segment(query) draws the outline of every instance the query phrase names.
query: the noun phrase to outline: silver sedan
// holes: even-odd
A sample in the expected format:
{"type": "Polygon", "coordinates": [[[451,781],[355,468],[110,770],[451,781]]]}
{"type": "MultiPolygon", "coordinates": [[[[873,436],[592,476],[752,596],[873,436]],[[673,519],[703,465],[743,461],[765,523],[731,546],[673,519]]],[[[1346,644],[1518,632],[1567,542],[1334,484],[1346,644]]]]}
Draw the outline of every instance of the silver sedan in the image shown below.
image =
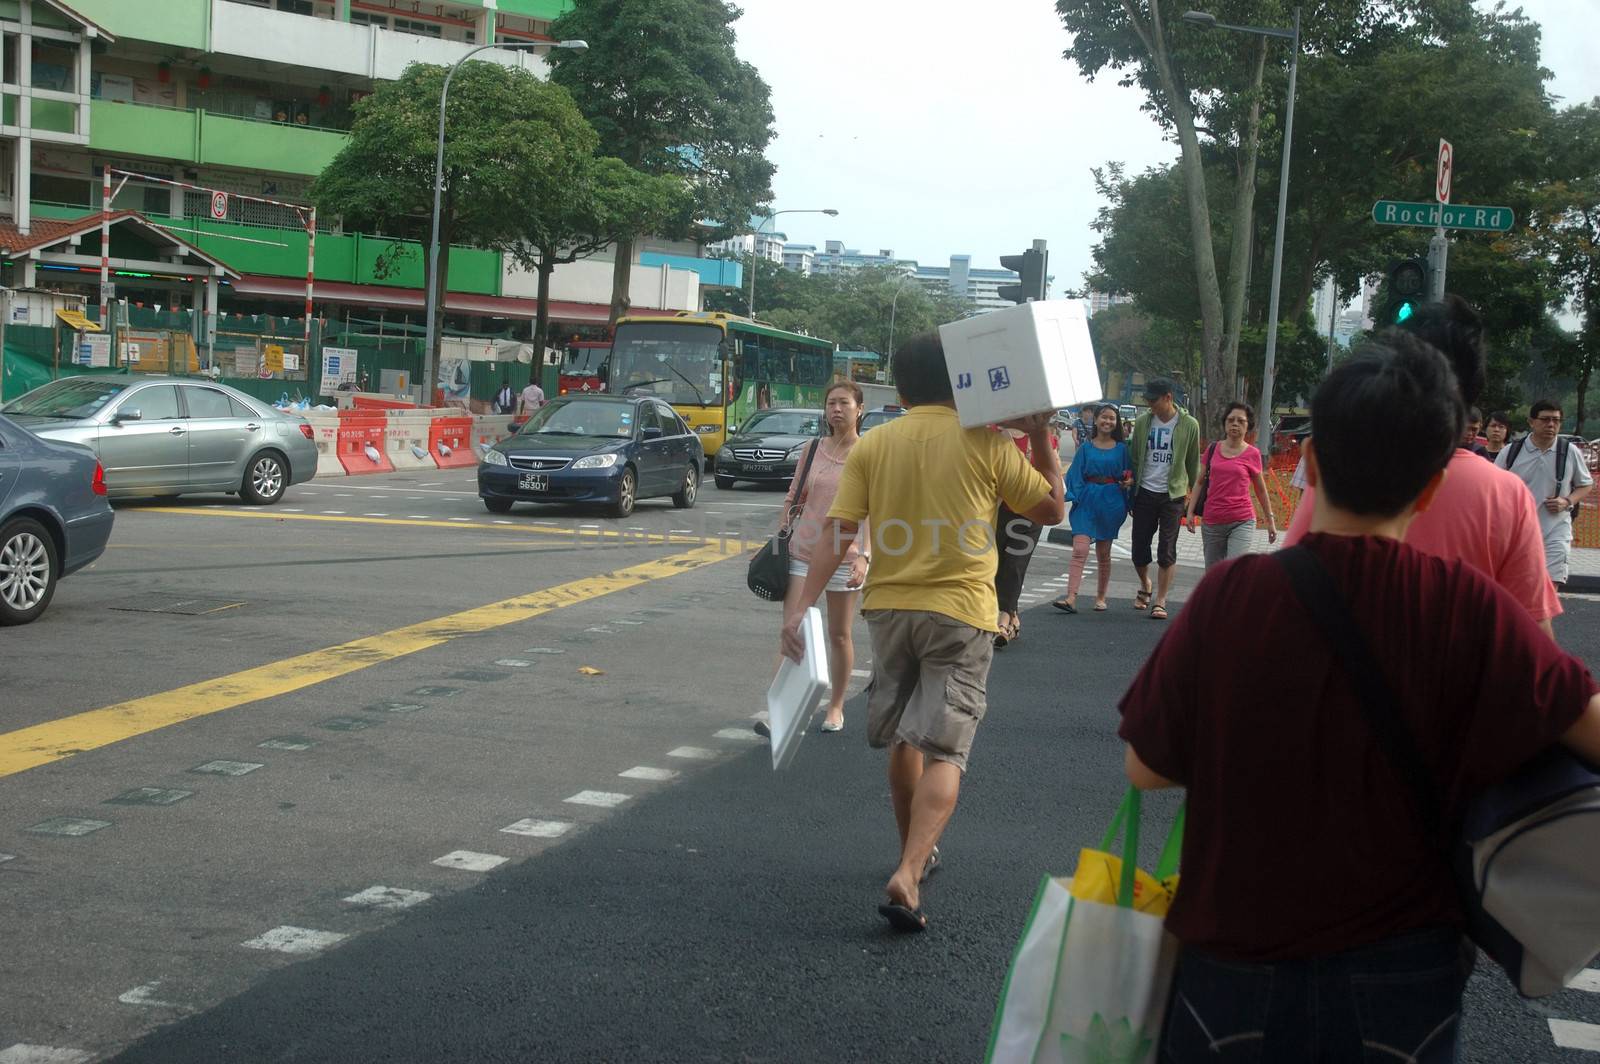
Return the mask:
{"type": "Polygon", "coordinates": [[[304,420],[278,411],[265,403],[229,387],[202,379],[161,377],[77,376],[51,382],[7,404],[0,411],[41,438],[83,444],[93,448],[104,468],[107,490],[112,497],[163,496],[202,492],[234,492],[255,505],[276,503],[289,485],[313,479],[318,458],[311,428],[304,420]]]}

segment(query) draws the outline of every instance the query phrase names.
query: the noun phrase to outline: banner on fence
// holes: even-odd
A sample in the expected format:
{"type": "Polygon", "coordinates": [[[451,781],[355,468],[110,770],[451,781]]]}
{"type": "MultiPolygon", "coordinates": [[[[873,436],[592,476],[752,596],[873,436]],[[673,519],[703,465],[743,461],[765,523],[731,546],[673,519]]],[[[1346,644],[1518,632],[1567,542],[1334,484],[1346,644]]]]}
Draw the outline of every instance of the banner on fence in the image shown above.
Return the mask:
{"type": "Polygon", "coordinates": [[[355,385],[357,378],[357,353],[355,349],[324,346],[322,350],[322,371],[319,393],[323,395],[334,395],[341,384],[355,385]]]}

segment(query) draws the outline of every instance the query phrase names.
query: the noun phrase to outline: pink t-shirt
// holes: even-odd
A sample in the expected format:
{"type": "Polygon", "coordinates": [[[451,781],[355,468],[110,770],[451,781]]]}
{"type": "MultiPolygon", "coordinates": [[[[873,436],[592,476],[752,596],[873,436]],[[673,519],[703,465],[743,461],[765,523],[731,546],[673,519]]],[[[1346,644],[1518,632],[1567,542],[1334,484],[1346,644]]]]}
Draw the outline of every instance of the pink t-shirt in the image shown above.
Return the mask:
{"type": "MultiPolygon", "coordinates": [[[[1479,569],[1523,604],[1536,621],[1547,620],[1563,612],[1546,567],[1543,538],[1532,495],[1519,477],[1484,461],[1471,452],[1457,448],[1447,468],[1447,475],[1429,508],[1414,519],[1404,541],[1427,554],[1447,559],[1459,558],[1479,569]]],[[[1294,545],[1309,531],[1315,492],[1308,487],[1302,496],[1285,538],[1285,545],[1294,545]]]]}
{"type": "Polygon", "coordinates": [[[1214,450],[1209,446],[1202,452],[1201,463],[1204,470],[1210,453],[1205,504],[1204,523],[1213,525],[1256,520],[1251,498],[1252,476],[1262,473],[1262,458],[1258,449],[1248,444],[1238,456],[1227,458],[1219,441],[1214,450]]]}
{"type": "MultiPolygon", "coordinates": [[[[802,491],[803,511],[795,523],[790,543],[790,555],[792,559],[808,563],[814,551],[826,536],[827,516],[837,491],[848,450],[836,456],[830,454],[829,440],[823,439],[817,445],[817,452],[808,472],[802,491]]],[[[860,552],[857,542],[870,542],[861,538],[868,526],[864,520],[850,544],[842,561],[851,562],[860,552]]],[[[784,514],[795,504],[794,496],[799,470],[805,467],[807,452],[802,450],[796,475],[786,495],[784,514]]]]}

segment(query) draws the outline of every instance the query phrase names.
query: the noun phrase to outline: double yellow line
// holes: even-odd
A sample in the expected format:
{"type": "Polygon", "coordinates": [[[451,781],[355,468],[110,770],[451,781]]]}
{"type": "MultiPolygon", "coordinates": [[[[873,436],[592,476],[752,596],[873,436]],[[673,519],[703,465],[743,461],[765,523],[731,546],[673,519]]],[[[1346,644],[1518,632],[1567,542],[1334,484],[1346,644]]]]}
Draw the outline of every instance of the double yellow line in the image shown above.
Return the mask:
{"type": "Polygon", "coordinates": [[[741,551],[736,544],[710,544],[686,552],[526,594],[197,683],[0,734],[0,778],[202,716],[284,694],[442,644],[460,636],[489,630],[710,565],[741,551]]]}

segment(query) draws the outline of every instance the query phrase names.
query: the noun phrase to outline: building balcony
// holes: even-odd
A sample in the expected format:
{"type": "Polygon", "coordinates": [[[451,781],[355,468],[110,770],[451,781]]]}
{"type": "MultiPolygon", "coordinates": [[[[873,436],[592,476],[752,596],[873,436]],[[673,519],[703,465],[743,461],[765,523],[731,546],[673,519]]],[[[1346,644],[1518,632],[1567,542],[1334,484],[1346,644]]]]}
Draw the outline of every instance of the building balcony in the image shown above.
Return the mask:
{"type": "Polygon", "coordinates": [[[144,156],[167,160],[287,174],[314,176],[320,173],[344,145],[348,134],[337,131],[215,114],[199,110],[180,110],[149,105],[96,99],[91,106],[91,148],[108,154],[144,156]]]}
{"type": "MultiPolygon", "coordinates": [[[[451,65],[476,46],[471,43],[308,15],[302,15],[223,0],[162,0],[158,3],[133,3],[128,0],[74,0],[74,8],[121,39],[151,42],[211,54],[235,56],[265,64],[275,64],[379,80],[396,80],[410,62],[451,65]]],[[[547,67],[542,57],[520,50],[484,50],[477,57],[509,66],[521,66],[543,78],[547,67]]],[[[555,5],[517,0],[512,7],[542,11],[555,5]]]]}

